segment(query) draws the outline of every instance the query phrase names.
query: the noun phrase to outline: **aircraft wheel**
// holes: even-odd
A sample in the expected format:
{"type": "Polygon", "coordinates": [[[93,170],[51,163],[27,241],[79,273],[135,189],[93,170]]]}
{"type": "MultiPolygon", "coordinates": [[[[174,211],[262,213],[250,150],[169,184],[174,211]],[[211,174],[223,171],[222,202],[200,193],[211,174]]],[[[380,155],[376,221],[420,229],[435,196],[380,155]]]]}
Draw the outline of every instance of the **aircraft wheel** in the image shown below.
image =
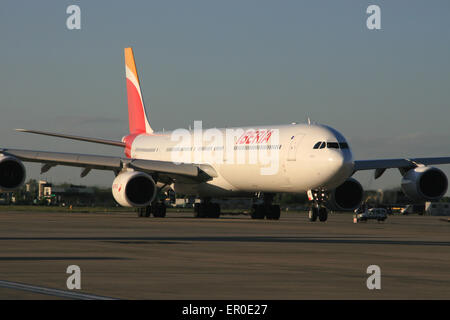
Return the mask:
{"type": "Polygon", "coordinates": [[[204,203],[196,203],[195,206],[195,217],[198,218],[203,218],[207,217],[208,211],[208,206],[204,203]]]}
{"type": "Polygon", "coordinates": [[[147,206],[146,208],[145,206],[145,212],[144,216],[146,217],[150,217],[152,207],[151,206],[147,206]]]}
{"type": "Polygon", "coordinates": [[[265,213],[264,206],[262,205],[253,205],[252,207],[251,214],[251,218],[254,219],[264,219],[265,213]]]}
{"type": "Polygon", "coordinates": [[[200,203],[194,203],[194,217],[198,218],[199,217],[199,213],[200,203]]]}
{"type": "Polygon", "coordinates": [[[208,210],[208,217],[213,218],[219,218],[220,216],[220,205],[216,203],[212,203],[208,205],[207,204],[208,210]]]}
{"type": "Polygon", "coordinates": [[[140,217],[145,217],[146,212],[146,208],[144,206],[143,208],[141,207],[137,208],[136,207],[137,216],[140,217]]]}
{"type": "Polygon", "coordinates": [[[328,216],[328,212],[327,208],[323,207],[321,208],[320,208],[318,213],[319,219],[321,222],[325,222],[327,220],[328,216]]]}
{"type": "Polygon", "coordinates": [[[319,211],[317,207],[313,206],[309,211],[309,217],[308,215],[309,221],[314,222],[317,220],[318,215],[318,211],[319,211]]]}
{"type": "Polygon", "coordinates": [[[271,220],[279,220],[280,216],[280,206],[278,205],[271,205],[267,208],[269,209],[267,213],[266,214],[266,219],[271,220]]]}
{"type": "Polygon", "coordinates": [[[165,217],[166,215],[166,208],[165,204],[161,203],[157,203],[152,206],[153,208],[152,212],[154,217],[165,217]]]}

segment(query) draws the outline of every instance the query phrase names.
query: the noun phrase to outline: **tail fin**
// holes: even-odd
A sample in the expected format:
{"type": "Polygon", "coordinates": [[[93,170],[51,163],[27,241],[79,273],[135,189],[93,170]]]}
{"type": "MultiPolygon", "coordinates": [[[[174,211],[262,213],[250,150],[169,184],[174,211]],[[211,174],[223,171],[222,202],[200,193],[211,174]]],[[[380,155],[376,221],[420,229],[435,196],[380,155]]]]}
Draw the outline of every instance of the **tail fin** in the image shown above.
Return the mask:
{"type": "Polygon", "coordinates": [[[136,67],[132,48],[125,48],[125,57],[126,79],[128,103],[129,123],[130,133],[134,134],[139,133],[153,133],[148,120],[144,104],[143,98],[136,67]]]}

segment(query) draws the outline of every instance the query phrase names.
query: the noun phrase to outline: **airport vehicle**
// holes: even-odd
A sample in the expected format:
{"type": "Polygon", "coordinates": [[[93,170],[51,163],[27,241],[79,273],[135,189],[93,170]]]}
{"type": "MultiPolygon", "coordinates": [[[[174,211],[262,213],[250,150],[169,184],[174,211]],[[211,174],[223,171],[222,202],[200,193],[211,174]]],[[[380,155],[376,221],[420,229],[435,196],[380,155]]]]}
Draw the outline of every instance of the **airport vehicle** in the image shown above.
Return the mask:
{"type": "Polygon", "coordinates": [[[387,213],[386,209],[382,208],[369,208],[371,209],[366,209],[365,211],[360,213],[356,213],[355,216],[356,222],[367,222],[367,220],[372,220],[383,221],[387,219],[387,213]]]}
{"type": "Polygon", "coordinates": [[[375,170],[375,178],[379,178],[388,168],[398,168],[403,176],[401,186],[406,195],[416,201],[437,201],[446,193],[448,185],[447,176],[439,169],[431,165],[450,164],[450,157],[438,157],[365,160],[354,160],[349,144],[342,134],[330,126],[314,123],[263,126],[259,128],[247,127],[241,128],[203,129],[195,122],[193,130],[179,129],[167,132],[156,132],[152,129],[144,103],[132,49],[125,48],[126,85],[128,98],[129,132],[121,141],[77,136],[36,130],[17,129],[18,131],[108,145],[124,149],[125,157],[83,154],[0,148],[0,189],[6,191],[14,190],[23,184],[26,172],[23,162],[42,162],[42,174],[57,165],[82,167],[81,177],[86,176],[93,169],[113,171],[116,176],[112,184],[112,194],[120,205],[138,208],[139,216],[165,217],[165,205],[161,200],[160,193],[171,189],[178,193],[199,197],[202,201],[195,206],[196,217],[219,217],[220,205],[211,202],[211,198],[254,197],[252,219],[280,219],[280,207],[273,203],[274,194],[280,192],[307,193],[312,205],[309,215],[311,221],[326,221],[330,210],[353,210],[359,206],[363,197],[363,187],[351,176],[358,170],[375,170]]]}
{"type": "Polygon", "coordinates": [[[427,215],[438,216],[450,216],[450,203],[444,202],[426,202],[425,205],[425,212],[427,215]]]}
{"type": "Polygon", "coordinates": [[[445,202],[426,202],[423,204],[411,204],[406,206],[401,212],[403,215],[414,214],[424,215],[424,214],[436,216],[443,216],[450,215],[450,204],[445,202]]]}

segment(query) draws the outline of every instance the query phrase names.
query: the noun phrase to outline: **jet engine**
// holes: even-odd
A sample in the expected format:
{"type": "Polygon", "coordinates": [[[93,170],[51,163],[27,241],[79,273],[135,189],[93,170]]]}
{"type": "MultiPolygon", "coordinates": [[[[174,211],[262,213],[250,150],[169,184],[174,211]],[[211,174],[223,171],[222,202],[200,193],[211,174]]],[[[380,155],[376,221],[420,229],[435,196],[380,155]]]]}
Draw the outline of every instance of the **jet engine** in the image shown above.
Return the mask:
{"type": "Polygon", "coordinates": [[[151,176],[143,172],[133,171],[127,171],[119,174],[112,183],[112,191],[114,199],[122,206],[127,207],[144,207],[150,205],[156,196],[157,187],[151,176]]]}
{"type": "Polygon", "coordinates": [[[363,199],[363,189],[360,183],[356,180],[352,178],[349,178],[342,184],[335,189],[330,192],[328,197],[328,201],[326,205],[329,209],[339,211],[351,211],[359,207],[363,199]]]}
{"type": "Polygon", "coordinates": [[[24,166],[21,161],[11,156],[0,156],[0,191],[11,191],[16,189],[20,187],[23,183],[25,179],[26,175],[26,171],[24,166]]]}
{"type": "Polygon", "coordinates": [[[401,184],[403,192],[411,199],[418,202],[431,201],[439,200],[447,192],[448,182],[446,175],[439,169],[434,167],[419,166],[406,172],[403,177],[401,184]]]}

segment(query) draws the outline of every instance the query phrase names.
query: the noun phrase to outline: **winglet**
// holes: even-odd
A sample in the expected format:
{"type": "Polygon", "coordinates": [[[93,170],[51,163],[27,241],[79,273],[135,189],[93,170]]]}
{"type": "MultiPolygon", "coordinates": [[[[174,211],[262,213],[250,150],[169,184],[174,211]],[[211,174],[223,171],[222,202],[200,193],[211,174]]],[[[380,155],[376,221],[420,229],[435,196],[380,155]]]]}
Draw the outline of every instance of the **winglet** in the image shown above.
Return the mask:
{"type": "Polygon", "coordinates": [[[124,52],[125,54],[126,81],[128,102],[129,124],[130,133],[134,134],[145,133],[154,133],[149,123],[146,112],[137,71],[132,48],[125,48],[124,52]]]}

